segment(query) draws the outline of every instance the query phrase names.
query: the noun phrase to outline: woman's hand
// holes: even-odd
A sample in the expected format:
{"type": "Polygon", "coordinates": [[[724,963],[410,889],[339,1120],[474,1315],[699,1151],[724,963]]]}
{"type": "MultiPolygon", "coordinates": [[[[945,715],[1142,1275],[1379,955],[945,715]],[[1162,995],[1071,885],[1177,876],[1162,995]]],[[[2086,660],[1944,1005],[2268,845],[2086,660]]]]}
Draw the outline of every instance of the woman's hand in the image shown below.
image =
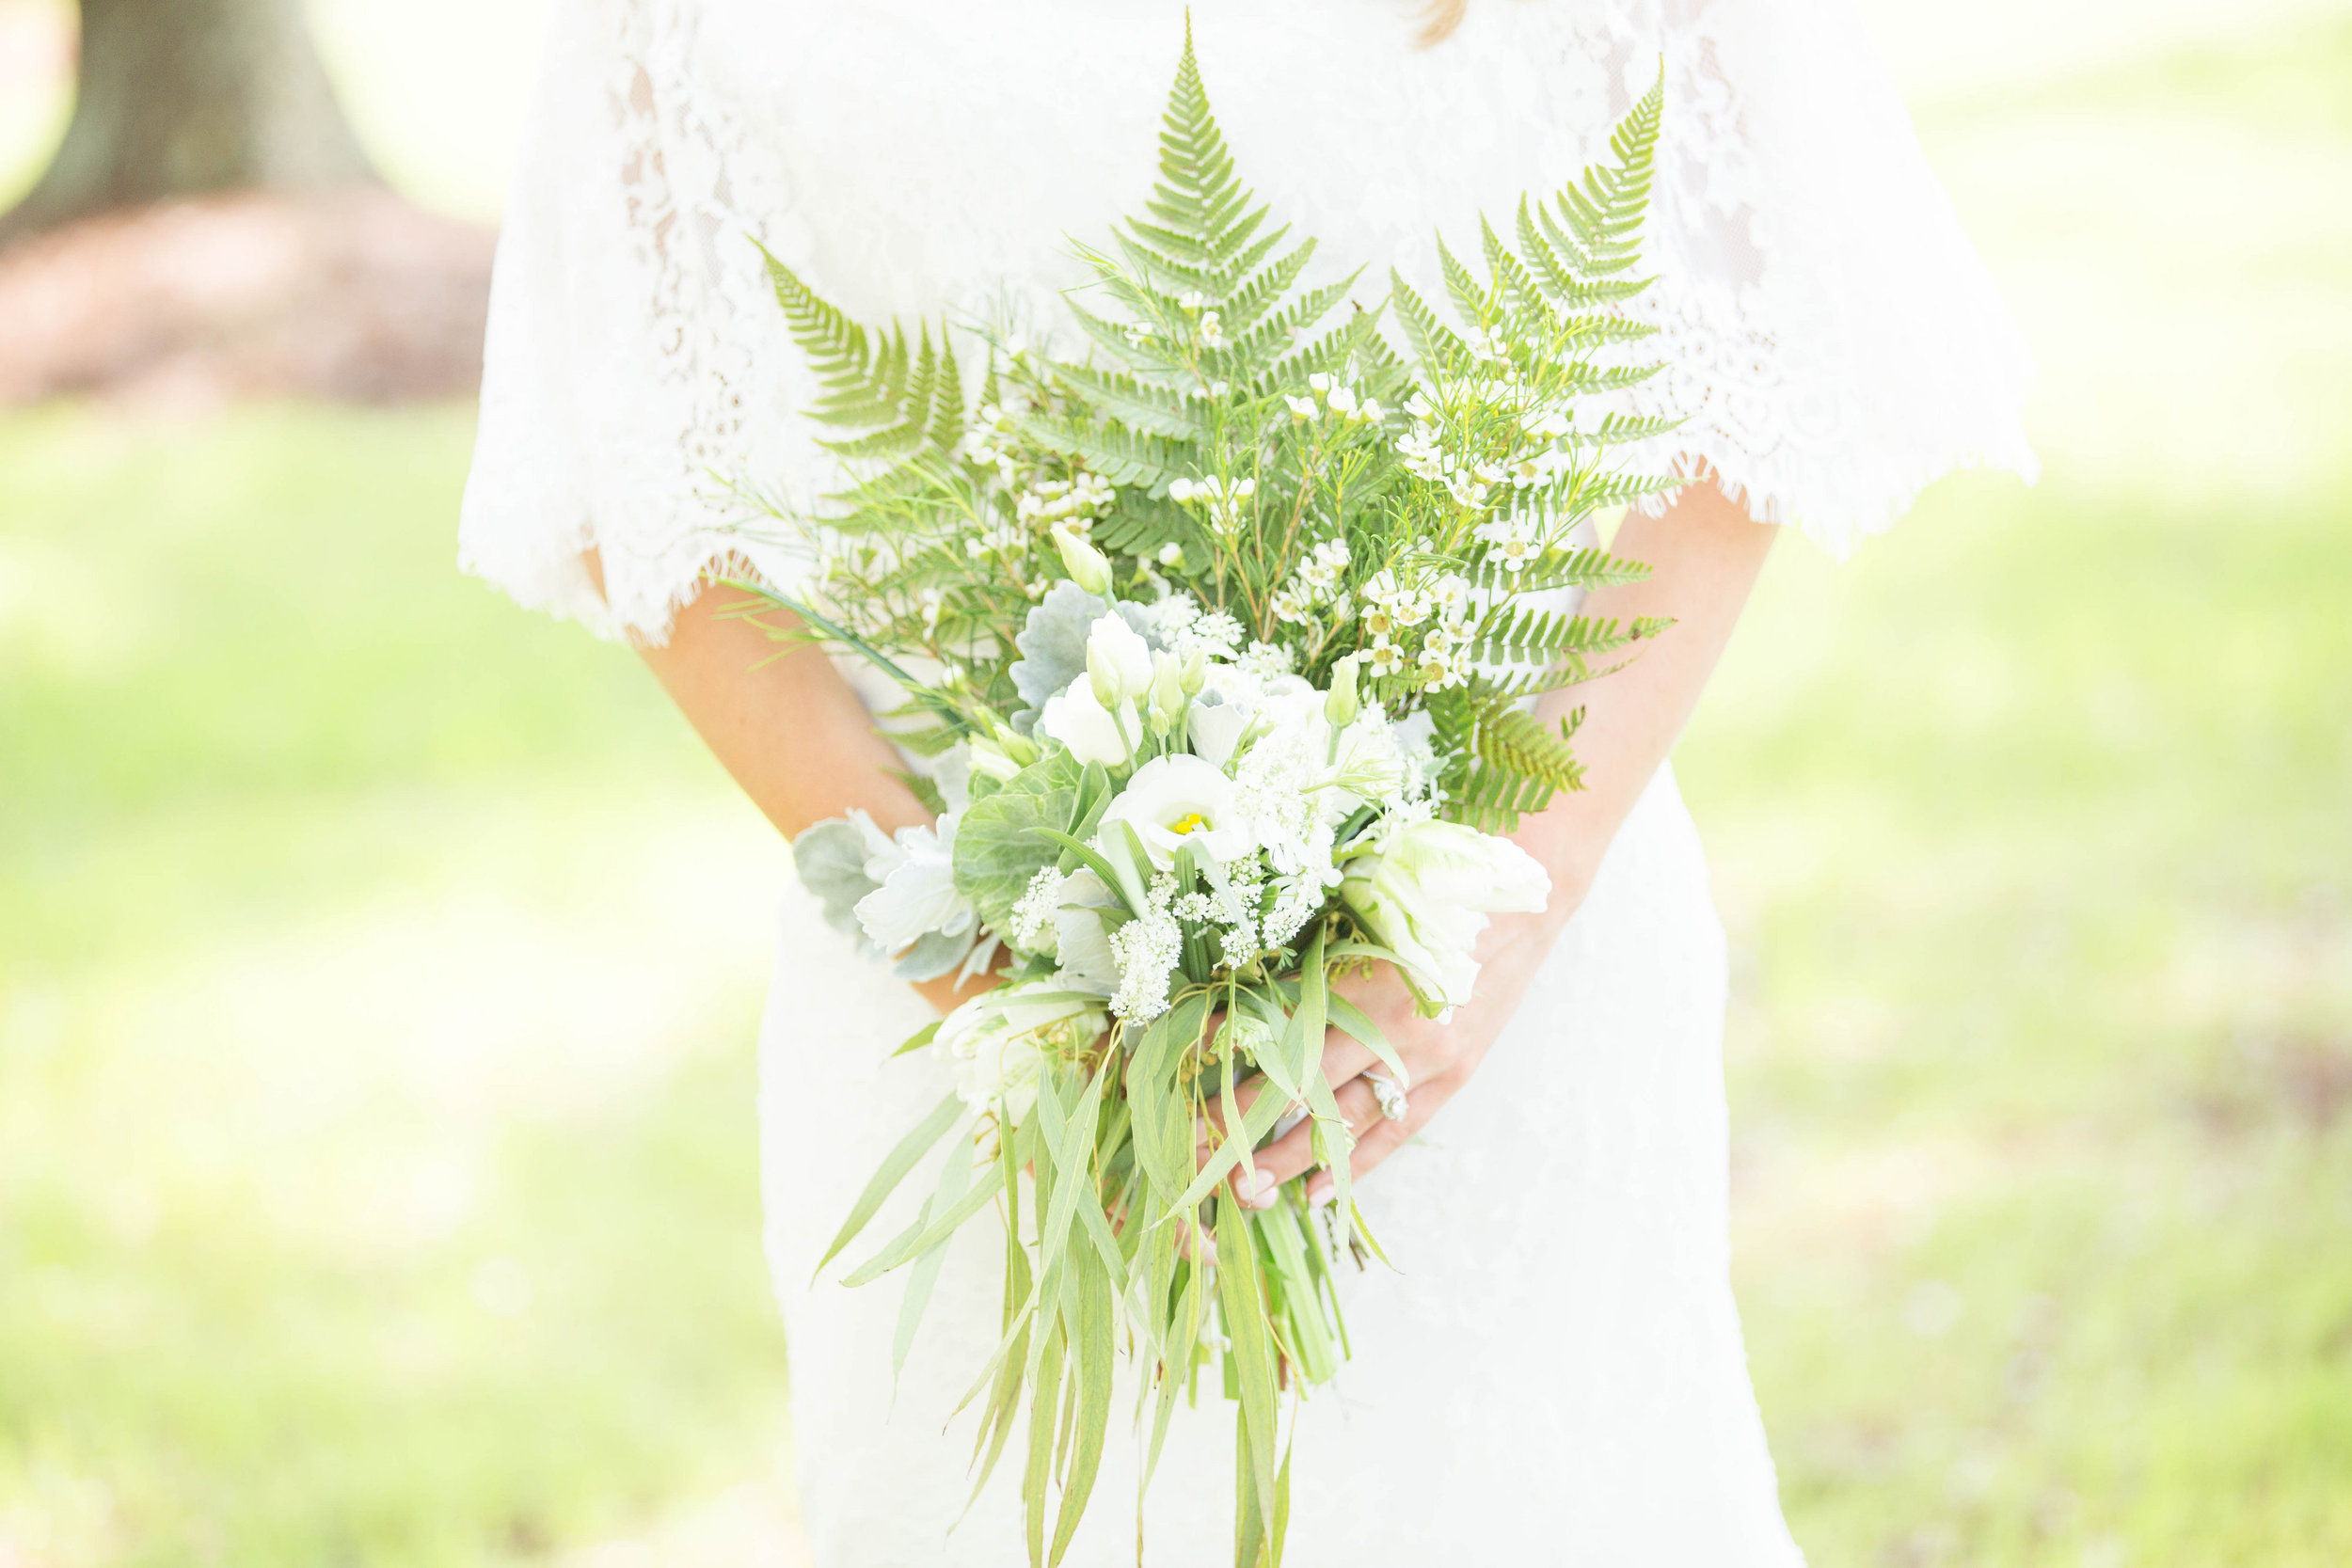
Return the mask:
{"type": "MultiPolygon", "coordinates": [[[[1500,916],[1490,925],[1480,949],[1483,963],[1473,999],[1443,1022],[1418,1015],[1411,994],[1390,964],[1335,981],[1333,990],[1356,1005],[1381,1032],[1406,1069],[1405,1114],[1400,1120],[1385,1117],[1369,1073],[1387,1074],[1368,1047],[1335,1028],[1327,1034],[1322,1069],[1356,1142],[1349,1162],[1352,1177],[1360,1180],[1411,1138],[1470,1081],[1518,1008],[1576,898],[1556,888],[1553,908],[1540,914],[1500,916]]],[[[1312,1120],[1302,1122],[1253,1157],[1254,1170],[1239,1170],[1232,1180],[1237,1197],[1253,1208],[1272,1207],[1279,1186],[1313,1168],[1312,1120]]],[[[1317,1169],[1306,1184],[1309,1201],[1321,1201],[1331,1192],[1333,1177],[1317,1169]]]]}
{"type": "MultiPolygon", "coordinates": [[[[1323,1070],[1358,1141],[1349,1164],[1357,1179],[1375,1169],[1424,1125],[1469,1081],[1518,1007],[1542,960],[1597,873],[1602,855],[1678,737],[1736,624],[1778,530],[1753,521],[1712,483],[1687,486],[1660,518],[1629,515],[1611,546],[1613,553],[1650,564],[1647,579],[1597,591],[1581,612],[1597,618],[1672,617],[1676,624],[1628,665],[1599,682],[1549,694],[1537,707],[1538,718],[1556,720],[1577,705],[1587,710],[1576,744],[1590,787],[1563,794],[1511,836],[1552,876],[1551,904],[1542,914],[1496,916],[1481,942],[1482,969],[1471,1000],[1444,1023],[1418,1017],[1403,982],[1385,965],[1335,985],[1380,1028],[1409,1074],[1403,1118],[1385,1118],[1367,1071],[1385,1072],[1366,1047],[1333,1029],[1327,1038],[1323,1070]]],[[[1303,1123],[1257,1154],[1230,1180],[1236,1196],[1255,1208],[1270,1206],[1280,1184],[1312,1168],[1312,1123],[1303,1123]]],[[[1333,1184],[1328,1172],[1310,1177],[1307,1195],[1319,1199],[1333,1184]]]]}

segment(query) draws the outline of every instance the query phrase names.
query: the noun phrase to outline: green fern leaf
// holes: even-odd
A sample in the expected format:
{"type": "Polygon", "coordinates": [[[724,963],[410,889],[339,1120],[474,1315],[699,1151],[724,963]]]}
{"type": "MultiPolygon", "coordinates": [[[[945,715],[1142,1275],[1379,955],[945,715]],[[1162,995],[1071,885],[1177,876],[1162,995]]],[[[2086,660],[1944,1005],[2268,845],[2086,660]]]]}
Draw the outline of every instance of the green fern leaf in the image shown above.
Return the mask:
{"type": "Polygon", "coordinates": [[[1075,366],[1057,366],[1060,379],[1082,391],[1095,410],[1145,434],[1187,440],[1201,440],[1208,431],[1201,405],[1172,389],[1145,383],[1129,376],[1075,366]]]}
{"type": "Polygon", "coordinates": [[[1401,274],[1391,270],[1391,306],[1414,356],[1425,365],[1436,367],[1456,362],[1468,354],[1467,346],[1406,282],[1401,274]]]}

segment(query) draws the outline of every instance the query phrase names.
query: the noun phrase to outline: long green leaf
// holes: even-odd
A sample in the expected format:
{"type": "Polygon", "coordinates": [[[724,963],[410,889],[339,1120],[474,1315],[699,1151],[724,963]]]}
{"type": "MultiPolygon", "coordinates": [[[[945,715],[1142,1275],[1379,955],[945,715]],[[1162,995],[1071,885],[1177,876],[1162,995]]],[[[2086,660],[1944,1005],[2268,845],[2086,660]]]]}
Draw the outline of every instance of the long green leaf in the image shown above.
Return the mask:
{"type": "Polygon", "coordinates": [[[878,1277],[938,1243],[992,1200],[1004,1184],[1000,1167],[991,1166],[989,1173],[940,1215],[917,1230],[912,1230],[847,1277],[844,1284],[856,1287],[878,1277]]]}
{"type": "MultiPolygon", "coordinates": [[[[892,1364],[894,1382],[900,1373],[954,1238],[946,1237],[918,1258],[912,1268],[894,1335],[892,1364]]],[[[970,1180],[971,1161],[951,1156],[944,1164],[939,1186],[923,1209],[924,1218],[947,1211],[961,1195],[970,1180]]]]}
{"type": "Polygon", "coordinates": [[[1275,1511],[1276,1467],[1273,1457],[1278,1399],[1274,1345],[1266,1319],[1252,1222],[1248,1212],[1230,1200],[1217,1204],[1217,1285],[1230,1347],[1227,1354],[1238,1371],[1242,1419],[1251,1433],[1250,1468],[1262,1515],[1269,1519],[1275,1511]]]}
{"type": "Polygon", "coordinates": [[[945,1098],[923,1121],[896,1146],[870,1180],[812,1275],[818,1273],[858,1235],[911,1169],[961,1117],[963,1105],[953,1094],[945,1098]]]}

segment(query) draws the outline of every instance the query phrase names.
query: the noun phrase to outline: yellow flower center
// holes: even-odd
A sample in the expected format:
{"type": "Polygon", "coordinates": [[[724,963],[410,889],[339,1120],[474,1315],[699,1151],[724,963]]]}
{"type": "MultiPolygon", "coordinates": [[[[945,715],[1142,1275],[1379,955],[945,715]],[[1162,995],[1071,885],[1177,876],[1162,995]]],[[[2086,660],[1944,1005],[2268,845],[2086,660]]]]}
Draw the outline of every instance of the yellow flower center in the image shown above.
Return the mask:
{"type": "Polygon", "coordinates": [[[1187,835],[1196,831],[1209,828],[1209,823],[1204,815],[1195,811],[1169,824],[1169,831],[1178,835],[1187,835]]]}

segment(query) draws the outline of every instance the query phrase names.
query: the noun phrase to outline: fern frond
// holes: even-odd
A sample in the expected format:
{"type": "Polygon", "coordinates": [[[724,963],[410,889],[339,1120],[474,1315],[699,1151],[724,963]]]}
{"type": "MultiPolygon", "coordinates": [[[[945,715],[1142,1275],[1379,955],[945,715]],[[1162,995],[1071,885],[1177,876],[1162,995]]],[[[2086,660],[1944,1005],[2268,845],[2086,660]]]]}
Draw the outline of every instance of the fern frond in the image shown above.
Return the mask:
{"type": "Polygon", "coordinates": [[[1356,279],[1353,274],[1348,278],[1301,293],[1210,356],[1212,362],[1229,378],[1253,379],[1289,349],[1295,339],[1318,323],[1347,293],[1356,279]]]}
{"type": "Polygon", "coordinates": [[[1136,340],[1134,329],[1089,311],[1073,301],[1067,301],[1066,308],[1082,330],[1118,361],[1143,375],[1166,377],[1173,376],[1186,370],[1180,360],[1136,340]]]}
{"type": "Polygon", "coordinates": [[[1570,752],[1565,723],[1554,727],[1514,706],[1502,706],[1484,718],[1474,738],[1475,756],[1487,765],[1546,785],[1546,793],[1581,788],[1583,770],[1570,752]]]}
{"type": "Polygon", "coordinates": [[[1554,551],[1531,562],[1515,575],[1495,562],[1487,563],[1468,574],[1473,588],[1486,592],[1503,591],[1520,594],[1562,589],[1593,589],[1646,580],[1651,572],[1645,563],[1613,556],[1600,548],[1554,551]]]}
{"type": "Polygon", "coordinates": [[[1208,431],[1200,406],[1173,389],[1140,381],[1131,376],[1065,364],[1057,368],[1061,379],[1083,392],[1095,410],[1146,434],[1185,440],[1201,440],[1208,431]]]}
{"type": "Polygon", "coordinates": [[[763,245],[761,251],[789,332],[820,381],[832,382],[864,375],[871,366],[871,347],[866,330],[819,296],[763,245]]]}
{"type": "Polygon", "coordinates": [[[1565,187],[1552,201],[1581,255],[1581,272],[1612,276],[1629,269],[1639,256],[1636,237],[1645,211],[1654,170],[1655,147],[1663,107],[1663,63],[1658,81],[1612,133],[1611,150],[1615,162],[1588,168],[1581,184],[1565,187]]]}
{"type": "Polygon", "coordinates": [[[1467,324],[1483,325],[1494,303],[1492,288],[1481,284],[1469,270],[1451,251],[1439,235],[1437,244],[1442,277],[1461,317],[1467,324]]]}
{"type": "Polygon", "coordinates": [[[1113,516],[1096,525],[1091,535],[1097,546],[1109,553],[1151,557],[1169,543],[1177,544],[1193,559],[1207,560],[1213,552],[1209,539],[1193,515],[1175,504],[1147,498],[1127,498],[1113,516]]]}
{"type": "Polygon", "coordinates": [[[1117,485],[1144,487],[1154,499],[1165,494],[1169,483],[1185,474],[1168,442],[1112,425],[1093,430],[1071,420],[1032,416],[1020,420],[1022,431],[1041,445],[1063,456],[1078,460],[1117,485]]]}
{"type": "Polygon", "coordinates": [[[1481,219],[1482,244],[1489,273],[1502,294],[1518,309],[1549,318],[1542,289],[1527,268],[1510,251],[1491,225],[1482,214],[1481,219]]]}
{"type": "Polygon", "coordinates": [[[1415,356],[1425,365],[1441,366],[1456,361],[1467,355],[1467,344],[1446,325],[1404,279],[1401,274],[1391,269],[1391,302],[1394,313],[1415,356]]]}
{"type": "MultiPolygon", "coordinates": [[[[1314,251],[1315,243],[1311,237],[1261,270],[1224,298],[1222,309],[1228,333],[1247,330],[1290,291],[1314,251]]],[[[1287,234],[1287,229],[1278,229],[1260,244],[1268,248],[1287,234]]]]}
{"type": "Polygon", "coordinates": [[[1639,637],[1639,623],[1628,627],[1613,618],[1596,618],[1505,604],[1490,610],[1471,638],[1472,657],[1482,661],[1548,665],[1572,660],[1581,660],[1622,649],[1639,637]]]}
{"type": "Polygon", "coordinates": [[[1602,417],[1591,430],[1572,433],[1561,440],[1564,445],[1576,448],[1592,449],[1643,440],[1671,432],[1684,422],[1677,419],[1610,413],[1602,417]]]}

